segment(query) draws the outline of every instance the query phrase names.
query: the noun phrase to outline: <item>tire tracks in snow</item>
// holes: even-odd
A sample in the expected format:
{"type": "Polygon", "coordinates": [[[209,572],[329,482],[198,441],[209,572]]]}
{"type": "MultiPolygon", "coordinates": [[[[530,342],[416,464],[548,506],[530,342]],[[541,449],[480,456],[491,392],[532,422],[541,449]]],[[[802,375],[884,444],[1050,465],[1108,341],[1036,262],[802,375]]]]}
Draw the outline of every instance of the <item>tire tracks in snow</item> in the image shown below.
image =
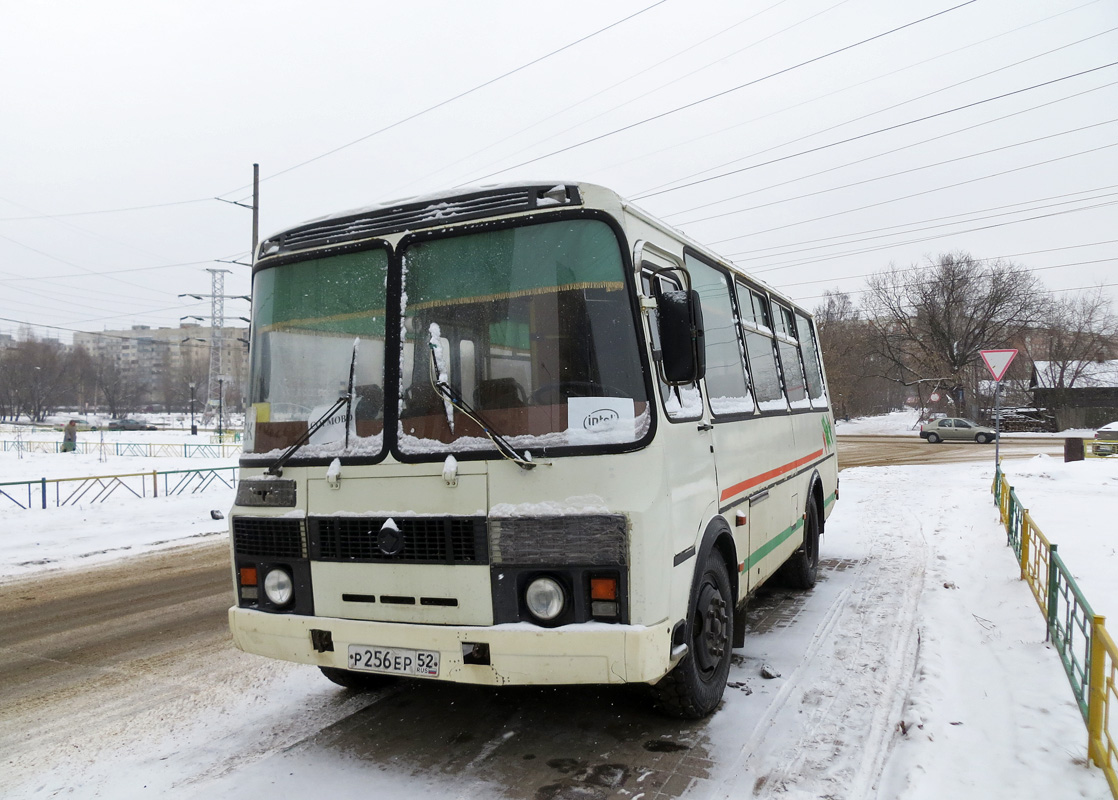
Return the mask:
{"type": "MultiPolygon", "coordinates": [[[[900,515],[892,508],[880,508],[862,529],[866,553],[855,570],[848,571],[849,584],[830,602],[799,661],[725,771],[725,778],[704,796],[719,798],[816,798],[860,800],[872,797],[894,740],[895,729],[914,680],[919,646],[917,614],[924,583],[927,550],[921,523],[911,512],[900,515]]],[[[829,536],[845,535],[828,526],[829,536]]]]}

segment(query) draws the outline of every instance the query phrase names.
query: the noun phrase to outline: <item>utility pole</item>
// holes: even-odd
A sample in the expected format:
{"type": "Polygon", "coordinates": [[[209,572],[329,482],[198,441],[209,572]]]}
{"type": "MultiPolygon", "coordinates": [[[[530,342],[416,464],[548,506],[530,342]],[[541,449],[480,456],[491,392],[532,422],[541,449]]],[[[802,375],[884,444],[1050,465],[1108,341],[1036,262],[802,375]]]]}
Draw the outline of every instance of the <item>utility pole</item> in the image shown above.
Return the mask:
{"type": "Polygon", "coordinates": [[[252,213],[252,248],[250,256],[250,263],[254,265],[257,258],[257,252],[259,244],[259,163],[253,163],[253,190],[252,213]]]}
{"type": "MultiPolygon", "coordinates": [[[[209,298],[211,302],[211,315],[210,358],[206,413],[211,419],[216,407],[219,418],[219,435],[222,427],[223,386],[226,375],[224,368],[224,299],[243,299],[251,302],[251,296],[228,296],[224,294],[224,275],[232,270],[216,268],[206,268],[211,274],[211,291],[210,295],[190,294],[180,294],[179,297],[190,297],[200,300],[209,298]]],[[[259,242],[259,163],[253,163],[253,192],[251,205],[218,197],[217,200],[250,209],[252,213],[252,247],[249,262],[218,260],[223,263],[230,263],[250,267],[255,264],[259,242]]],[[[238,318],[249,321],[245,316],[238,318]]]]}

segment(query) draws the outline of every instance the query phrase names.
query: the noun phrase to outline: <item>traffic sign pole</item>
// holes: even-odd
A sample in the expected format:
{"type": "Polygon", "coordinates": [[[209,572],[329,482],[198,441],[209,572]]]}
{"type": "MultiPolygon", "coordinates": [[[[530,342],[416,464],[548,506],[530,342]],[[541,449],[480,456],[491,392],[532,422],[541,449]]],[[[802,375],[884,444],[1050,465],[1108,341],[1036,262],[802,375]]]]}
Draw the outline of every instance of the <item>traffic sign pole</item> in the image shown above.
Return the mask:
{"type": "Polygon", "coordinates": [[[995,477],[997,473],[997,468],[1000,464],[1000,408],[1001,382],[999,379],[995,384],[995,477]]]}
{"type": "Polygon", "coordinates": [[[980,352],[984,362],[995,381],[995,475],[1000,464],[1000,407],[1001,381],[1018,352],[1016,349],[1000,349],[998,350],[984,350],[980,352]]]}

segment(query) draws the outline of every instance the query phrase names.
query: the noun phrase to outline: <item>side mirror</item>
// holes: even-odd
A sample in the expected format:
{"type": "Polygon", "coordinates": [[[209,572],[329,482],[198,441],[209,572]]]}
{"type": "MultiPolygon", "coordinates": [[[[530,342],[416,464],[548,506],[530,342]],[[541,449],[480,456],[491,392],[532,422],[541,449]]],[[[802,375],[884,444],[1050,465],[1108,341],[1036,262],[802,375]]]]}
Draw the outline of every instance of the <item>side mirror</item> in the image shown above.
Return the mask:
{"type": "Polygon", "coordinates": [[[703,318],[698,292],[686,289],[659,291],[656,296],[659,326],[659,334],[662,357],[662,376],[668,385],[682,385],[691,383],[705,376],[705,348],[703,318]]]}

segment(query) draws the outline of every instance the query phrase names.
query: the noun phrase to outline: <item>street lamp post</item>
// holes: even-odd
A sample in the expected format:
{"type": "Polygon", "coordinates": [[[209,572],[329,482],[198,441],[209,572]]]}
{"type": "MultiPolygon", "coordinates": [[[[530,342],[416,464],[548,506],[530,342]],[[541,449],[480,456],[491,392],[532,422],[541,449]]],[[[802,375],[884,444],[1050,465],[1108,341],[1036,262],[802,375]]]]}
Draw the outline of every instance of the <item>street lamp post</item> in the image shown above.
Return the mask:
{"type": "Polygon", "coordinates": [[[218,381],[219,385],[219,392],[218,403],[219,407],[218,428],[217,432],[220,441],[223,434],[223,378],[219,377],[218,381]]]}
{"type": "Polygon", "coordinates": [[[191,430],[191,435],[197,435],[197,427],[195,423],[194,411],[195,409],[195,394],[196,384],[190,381],[189,386],[191,395],[190,400],[191,430]]]}

